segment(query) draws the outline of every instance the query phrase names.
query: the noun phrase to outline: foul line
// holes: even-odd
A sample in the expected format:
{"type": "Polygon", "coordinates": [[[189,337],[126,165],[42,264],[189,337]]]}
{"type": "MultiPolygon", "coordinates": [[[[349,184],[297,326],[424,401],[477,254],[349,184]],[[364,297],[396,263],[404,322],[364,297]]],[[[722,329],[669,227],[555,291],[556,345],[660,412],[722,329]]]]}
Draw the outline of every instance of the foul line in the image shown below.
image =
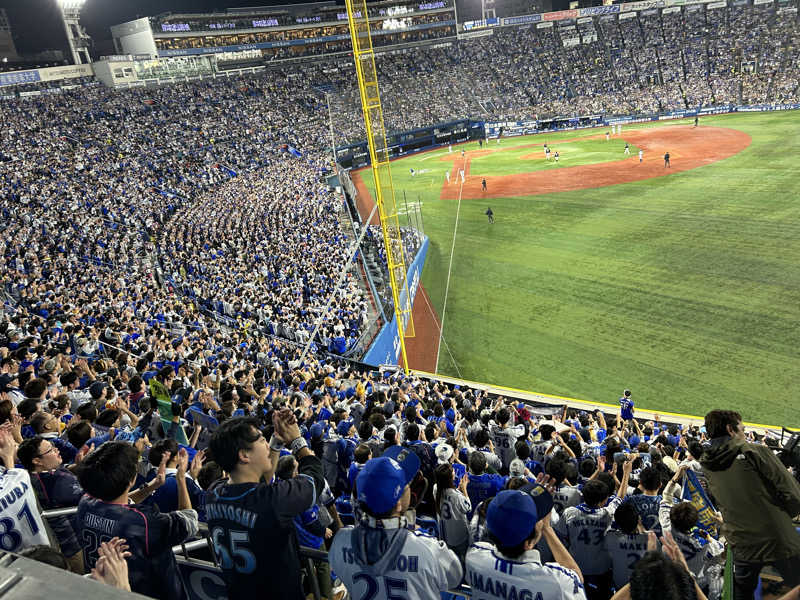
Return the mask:
{"type": "MultiPolygon", "coordinates": [[[[458,225],[464,180],[462,178],[459,191],[456,218],[449,262],[445,294],[443,305],[442,315],[439,330],[439,340],[437,345],[436,366],[435,371],[438,372],[438,368],[443,331],[445,321],[446,311],[453,258],[458,225]]],[[[466,172],[466,158],[463,167],[466,172]]]]}

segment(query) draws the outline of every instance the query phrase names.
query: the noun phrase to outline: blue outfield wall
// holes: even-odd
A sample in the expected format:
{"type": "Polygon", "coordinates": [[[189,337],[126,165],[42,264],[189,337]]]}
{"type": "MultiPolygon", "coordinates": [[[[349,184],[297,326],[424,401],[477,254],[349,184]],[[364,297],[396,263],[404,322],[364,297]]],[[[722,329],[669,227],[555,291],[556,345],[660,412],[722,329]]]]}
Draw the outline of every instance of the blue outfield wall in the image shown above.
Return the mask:
{"type": "MultiPolygon", "coordinates": [[[[383,326],[365,355],[361,362],[374,366],[393,364],[398,364],[400,349],[400,341],[397,326],[397,319],[395,315],[392,320],[383,326]]],[[[429,244],[429,240],[426,236],[407,272],[408,289],[411,296],[412,308],[421,279],[429,244]]],[[[401,306],[406,302],[405,290],[401,290],[400,297],[401,306]]]]}

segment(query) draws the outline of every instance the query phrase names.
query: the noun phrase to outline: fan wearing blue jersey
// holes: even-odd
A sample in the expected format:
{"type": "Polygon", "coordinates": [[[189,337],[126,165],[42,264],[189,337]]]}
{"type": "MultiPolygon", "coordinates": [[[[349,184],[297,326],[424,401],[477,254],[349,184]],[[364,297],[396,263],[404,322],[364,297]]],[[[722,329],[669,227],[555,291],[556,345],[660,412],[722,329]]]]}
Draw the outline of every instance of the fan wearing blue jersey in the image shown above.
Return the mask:
{"type": "Polygon", "coordinates": [[[97,565],[99,546],[115,537],[125,539],[131,553],[128,563],[131,589],[135,592],[165,600],[183,600],[186,595],[172,548],[198,532],[197,514],[192,508],[185,482],[185,474],[188,464],[188,456],[185,450],[181,450],[177,467],[178,511],[162,514],[154,507],[143,504],[130,504],[130,491],[136,479],[139,454],[135,446],[122,442],[106,442],[87,456],[81,464],[78,477],[85,494],[79,504],[75,522],[77,535],[83,548],[85,566],[91,570],[97,565]]]}
{"type": "Polygon", "coordinates": [[[337,532],[329,552],[331,568],[341,580],[353,598],[427,600],[439,597],[440,593],[457,586],[461,581],[463,570],[456,554],[440,541],[410,529],[408,513],[411,501],[411,484],[420,468],[420,458],[407,448],[392,446],[380,457],[371,459],[357,477],[356,484],[362,517],[355,527],[346,527],[337,532]]]}
{"type": "Polygon", "coordinates": [[[643,468],[639,475],[639,484],[638,489],[642,493],[629,496],[625,501],[632,503],[636,508],[645,529],[654,531],[657,535],[661,535],[661,526],[659,522],[659,512],[662,499],[661,495],[658,493],[661,486],[661,477],[659,471],[651,466],[643,468]]]}
{"type": "Polygon", "coordinates": [[[468,476],[467,492],[473,509],[479,505],[483,500],[496,495],[499,491],[503,489],[505,482],[505,478],[495,474],[484,473],[487,466],[485,453],[478,451],[474,451],[470,454],[469,463],[470,470],[468,476]]]}
{"type": "Polygon", "coordinates": [[[619,398],[620,410],[620,418],[622,422],[629,421],[634,419],[634,402],[631,397],[631,391],[628,389],[624,389],[623,396],[619,398]]]}
{"type": "Polygon", "coordinates": [[[229,475],[229,479],[211,490],[207,496],[206,513],[212,543],[226,583],[229,600],[251,599],[255,589],[267,592],[270,598],[285,600],[303,600],[297,542],[294,518],[315,505],[324,485],[321,461],[310,451],[290,408],[273,413],[274,432],[269,445],[258,428],[257,419],[238,418],[225,421],[213,435],[209,446],[215,460],[229,475]],[[270,484],[283,445],[289,446],[298,463],[298,475],[290,480],[270,484]]]}
{"type": "Polygon", "coordinates": [[[476,542],[468,552],[466,560],[467,582],[472,588],[472,597],[478,600],[498,598],[541,598],[551,600],[585,599],[582,576],[578,565],[560,541],[550,525],[552,499],[545,489],[536,484],[519,490],[503,490],[491,501],[487,509],[486,522],[490,542],[476,542]],[[548,543],[556,563],[542,563],[535,546],[542,537],[548,543]]]}

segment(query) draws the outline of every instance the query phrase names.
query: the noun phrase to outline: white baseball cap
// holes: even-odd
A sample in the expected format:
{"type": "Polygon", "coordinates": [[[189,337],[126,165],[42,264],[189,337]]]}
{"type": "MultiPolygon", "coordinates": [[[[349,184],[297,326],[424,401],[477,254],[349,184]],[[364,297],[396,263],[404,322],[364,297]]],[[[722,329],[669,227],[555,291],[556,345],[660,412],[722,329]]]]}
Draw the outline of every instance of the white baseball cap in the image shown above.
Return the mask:
{"type": "Polygon", "coordinates": [[[439,466],[442,464],[447,464],[450,462],[450,458],[453,456],[454,452],[453,448],[449,444],[445,443],[442,443],[437,446],[435,451],[439,466]]]}

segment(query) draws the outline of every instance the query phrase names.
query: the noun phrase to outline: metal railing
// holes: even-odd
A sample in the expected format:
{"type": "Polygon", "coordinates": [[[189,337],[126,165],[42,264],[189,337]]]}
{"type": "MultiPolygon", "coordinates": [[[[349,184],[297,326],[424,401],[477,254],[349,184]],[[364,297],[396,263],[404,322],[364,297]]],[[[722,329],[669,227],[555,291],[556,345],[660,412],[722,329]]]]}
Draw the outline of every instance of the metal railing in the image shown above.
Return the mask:
{"type": "MultiPolygon", "coordinates": [[[[190,566],[195,565],[206,570],[211,569],[217,571],[219,576],[222,577],[222,571],[217,561],[210,538],[206,537],[179,544],[172,547],[173,554],[185,564],[190,566]],[[213,560],[209,561],[191,556],[192,552],[207,551],[213,560]]],[[[314,562],[329,562],[328,552],[303,546],[299,546],[299,556],[302,562],[302,568],[306,570],[311,590],[314,600],[321,600],[321,594],[318,581],[314,575],[315,571],[314,562]]],[[[42,511],[42,517],[48,519],[71,516],[77,513],[78,507],[65,508],[42,511]]],[[[471,598],[471,591],[469,586],[461,584],[458,588],[448,591],[449,594],[465,598],[471,598]]]]}

